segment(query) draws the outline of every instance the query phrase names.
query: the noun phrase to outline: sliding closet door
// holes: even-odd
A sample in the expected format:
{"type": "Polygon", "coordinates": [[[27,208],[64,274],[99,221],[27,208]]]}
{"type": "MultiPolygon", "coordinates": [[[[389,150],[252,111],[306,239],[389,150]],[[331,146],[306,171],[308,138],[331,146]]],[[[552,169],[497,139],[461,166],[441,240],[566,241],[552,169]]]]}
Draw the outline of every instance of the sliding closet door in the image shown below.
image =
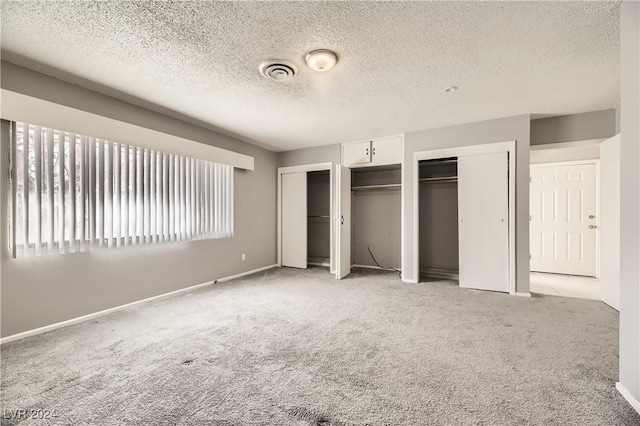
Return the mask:
{"type": "Polygon", "coordinates": [[[281,186],[281,233],[281,260],[282,266],[301,268],[307,268],[307,172],[300,172],[298,173],[292,173],[282,174],[281,186]]]}
{"type": "Polygon", "coordinates": [[[459,220],[459,282],[461,287],[504,292],[509,292],[509,242],[508,161],[507,152],[462,156],[458,157],[458,198],[459,220]]]}
{"type": "Polygon", "coordinates": [[[351,272],[351,169],[341,165],[336,166],[337,186],[337,213],[335,216],[337,222],[336,227],[337,239],[337,248],[336,252],[337,256],[336,279],[342,279],[351,272]]]}

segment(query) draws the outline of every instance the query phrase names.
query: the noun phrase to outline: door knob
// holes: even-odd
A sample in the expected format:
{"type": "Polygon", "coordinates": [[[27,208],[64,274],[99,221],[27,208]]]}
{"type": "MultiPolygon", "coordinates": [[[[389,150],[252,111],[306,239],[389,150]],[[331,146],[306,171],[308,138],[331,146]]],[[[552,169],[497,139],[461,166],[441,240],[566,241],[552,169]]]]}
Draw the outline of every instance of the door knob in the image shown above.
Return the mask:
{"type": "Polygon", "coordinates": [[[589,215],[588,217],[589,219],[593,219],[596,217],[593,215],[589,215]]]}
{"type": "Polygon", "coordinates": [[[595,225],[589,225],[588,228],[591,229],[595,229],[598,227],[595,225]]]}

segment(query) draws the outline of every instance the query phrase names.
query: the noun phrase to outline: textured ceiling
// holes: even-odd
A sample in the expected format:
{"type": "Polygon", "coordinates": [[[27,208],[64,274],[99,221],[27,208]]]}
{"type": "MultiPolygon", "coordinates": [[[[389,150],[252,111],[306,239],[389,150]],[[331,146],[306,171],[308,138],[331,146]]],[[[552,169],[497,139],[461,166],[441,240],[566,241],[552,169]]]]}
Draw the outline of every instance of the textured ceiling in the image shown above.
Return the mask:
{"type": "Polygon", "coordinates": [[[264,2],[2,2],[2,58],[152,108],[172,111],[247,138],[277,151],[341,142],[525,113],[555,115],[611,108],[619,103],[619,2],[264,2]],[[264,59],[287,59],[297,64],[301,72],[290,82],[275,82],[260,76],[258,66],[264,59]],[[317,48],[333,49],[340,57],[338,65],[327,73],[315,73],[304,66],[304,53],[317,48]],[[461,88],[449,95],[442,90],[452,84],[461,88]]]}

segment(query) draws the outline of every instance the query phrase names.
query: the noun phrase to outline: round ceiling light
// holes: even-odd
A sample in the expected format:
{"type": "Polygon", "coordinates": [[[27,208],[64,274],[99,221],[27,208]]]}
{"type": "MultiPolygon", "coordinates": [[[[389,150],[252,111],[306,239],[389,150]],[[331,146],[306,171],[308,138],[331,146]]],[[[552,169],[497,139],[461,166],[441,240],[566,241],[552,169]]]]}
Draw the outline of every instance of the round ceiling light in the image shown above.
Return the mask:
{"type": "Polygon", "coordinates": [[[309,52],[305,57],[305,60],[308,66],[312,69],[319,72],[324,72],[329,70],[335,66],[338,60],[338,59],[335,53],[329,50],[323,49],[320,49],[309,52]]]}
{"type": "Polygon", "coordinates": [[[452,93],[459,89],[458,88],[457,86],[450,86],[444,89],[445,94],[446,93],[452,93]]]}

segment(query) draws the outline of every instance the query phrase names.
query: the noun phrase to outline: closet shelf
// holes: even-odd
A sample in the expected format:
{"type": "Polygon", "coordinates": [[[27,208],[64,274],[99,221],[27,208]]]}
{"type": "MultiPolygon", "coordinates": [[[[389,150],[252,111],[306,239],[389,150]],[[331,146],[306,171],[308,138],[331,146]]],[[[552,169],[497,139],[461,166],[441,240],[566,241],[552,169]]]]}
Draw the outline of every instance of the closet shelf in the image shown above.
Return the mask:
{"type": "Polygon", "coordinates": [[[420,166],[422,167],[437,166],[447,164],[457,164],[457,159],[447,159],[445,160],[424,160],[420,162],[420,166]]]}
{"type": "Polygon", "coordinates": [[[450,176],[446,177],[433,177],[423,178],[419,179],[419,182],[436,183],[453,183],[458,181],[458,180],[457,176],[450,176]]]}
{"type": "Polygon", "coordinates": [[[397,189],[401,189],[402,185],[400,184],[381,184],[377,185],[370,185],[358,186],[354,186],[350,189],[353,191],[370,190],[384,190],[397,189]]]}

